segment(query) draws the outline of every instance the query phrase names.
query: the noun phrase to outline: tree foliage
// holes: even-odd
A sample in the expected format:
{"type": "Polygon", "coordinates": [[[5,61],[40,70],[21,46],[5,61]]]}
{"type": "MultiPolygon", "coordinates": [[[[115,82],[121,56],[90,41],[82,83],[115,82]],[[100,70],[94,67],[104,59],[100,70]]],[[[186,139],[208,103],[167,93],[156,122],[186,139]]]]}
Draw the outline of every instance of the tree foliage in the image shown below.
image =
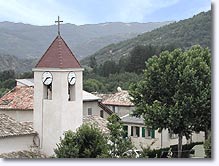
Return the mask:
{"type": "Polygon", "coordinates": [[[211,71],[210,66],[211,60],[211,56],[209,49],[198,46],[195,46],[184,52],[179,49],[177,49],[171,52],[165,51],[161,53],[159,57],[155,56],[149,59],[146,64],[143,80],[131,86],[130,90],[130,94],[136,107],[134,114],[138,116],[143,115],[145,122],[145,124],[161,131],[163,129],[167,129],[179,135],[179,150],[181,150],[182,136],[190,137],[192,131],[206,131],[206,129],[210,129],[211,123],[211,71]]]}
{"type": "Polygon", "coordinates": [[[112,114],[108,119],[109,123],[108,121],[107,127],[110,131],[109,141],[110,141],[109,147],[110,151],[109,156],[112,158],[121,158],[123,157],[123,153],[127,151],[128,150],[132,149],[133,147],[131,140],[129,138],[125,138],[125,132],[123,129],[122,123],[120,118],[115,114],[112,114]]]}
{"type": "Polygon", "coordinates": [[[57,144],[57,148],[54,151],[56,155],[57,158],[95,158],[103,156],[107,153],[107,142],[106,138],[97,127],[93,126],[94,125],[83,124],[77,131],[76,133],[75,133],[71,131],[70,130],[64,133],[64,138],[60,139],[60,143],[57,144]]]}

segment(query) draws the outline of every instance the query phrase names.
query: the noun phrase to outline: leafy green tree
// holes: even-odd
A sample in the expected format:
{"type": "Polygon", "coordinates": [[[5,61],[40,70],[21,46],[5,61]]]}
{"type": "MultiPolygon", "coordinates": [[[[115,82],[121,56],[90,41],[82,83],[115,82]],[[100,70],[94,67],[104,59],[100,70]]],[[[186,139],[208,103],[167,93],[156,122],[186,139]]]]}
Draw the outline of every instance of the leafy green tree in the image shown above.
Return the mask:
{"type": "Polygon", "coordinates": [[[15,74],[14,70],[7,70],[0,72],[0,82],[3,81],[10,79],[15,79],[15,74]]]}
{"type": "Polygon", "coordinates": [[[195,46],[183,53],[179,48],[171,52],[166,51],[161,53],[159,57],[155,56],[151,58],[147,61],[143,80],[131,86],[130,90],[130,94],[136,107],[134,115],[138,116],[143,115],[144,119],[146,125],[151,127],[160,131],[163,129],[168,129],[179,136],[178,143],[178,157],[181,157],[182,145],[182,137],[185,136],[189,138],[193,131],[205,131],[207,127],[210,131],[211,117],[211,74],[210,63],[211,55],[208,48],[203,49],[199,46],[195,46]]]}
{"type": "Polygon", "coordinates": [[[155,55],[156,51],[156,48],[150,45],[145,46],[140,45],[136,46],[130,53],[130,56],[128,60],[128,62],[126,66],[126,71],[131,72],[142,73],[143,70],[145,66],[145,61],[154,55],[155,55]]]}
{"type": "Polygon", "coordinates": [[[117,64],[113,61],[109,60],[105,62],[104,63],[101,68],[98,69],[101,71],[101,76],[107,77],[111,74],[116,74],[114,73],[118,72],[117,64]]]}
{"type": "Polygon", "coordinates": [[[109,139],[110,143],[109,145],[110,153],[110,157],[115,158],[121,158],[123,157],[123,153],[127,151],[128,150],[132,149],[133,147],[131,140],[128,138],[124,138],[125,136],[125,131],[123,130],[123,126],[121,120],[116,114],[112,114],[108,119],[109,123],[108,121],[107,127],[110,131],[109,139]]]}
{"type": "Polygon", "coordinates": [[[84,90],[85,90],[89,92],[100,92],[101,91],[103,87],[103,83],[102,83],[99,81],[95,79],[88,79],[84,81],[84,86],[83,84],[84,90]]]}
{"type": "Polygon", "coordinates": [[[97,67],[97,62],[95,56],[91,56],[90,59],[89,65],[92,69],[93,68],[97,67]]]}
{"type": "Polygon", "coordinates": [[[93,126],[94,125],[83,124],[77,131],[76,133],[75,133],[71,131],[70,130],[64,133],[64,138],[60,139],[60,143],[57,144],[57,147],[54,151],[56,155],[57,158],[95,158],[103,156],[108,152],[107,140],[106,138],[97,127],[93,126]]]}

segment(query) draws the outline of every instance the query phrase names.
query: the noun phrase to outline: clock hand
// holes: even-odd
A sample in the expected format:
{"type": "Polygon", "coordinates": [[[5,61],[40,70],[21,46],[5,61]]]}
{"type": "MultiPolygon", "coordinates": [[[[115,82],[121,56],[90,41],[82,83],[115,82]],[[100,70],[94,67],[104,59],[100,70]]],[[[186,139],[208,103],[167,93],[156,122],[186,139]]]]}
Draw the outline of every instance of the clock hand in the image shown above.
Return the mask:
{"type": "Polygon", "coordinates": [[[45,84],[46,80],[50,78],[51,77],[47,77],[44,81],[45,84]]]}
{"type": "Polygon", "coordinates": [[[70,83],[73,79],[74,78],[76,77],[72,77],[70,81],[70,83]]]}

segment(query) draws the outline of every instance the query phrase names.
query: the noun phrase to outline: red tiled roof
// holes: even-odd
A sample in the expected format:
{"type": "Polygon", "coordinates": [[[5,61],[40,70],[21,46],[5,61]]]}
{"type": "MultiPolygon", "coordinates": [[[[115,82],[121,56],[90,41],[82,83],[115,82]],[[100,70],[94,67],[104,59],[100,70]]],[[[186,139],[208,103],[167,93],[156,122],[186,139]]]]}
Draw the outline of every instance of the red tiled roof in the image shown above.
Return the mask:
{"type": "Polygon", "coordinates": [[[20,86],[16,86],[13,90],[10,91],[1,98],[0,99],[0,109],[11,109],[24,110],[33,109],[33,97],[34,91],[33,87],[20,86]]]}
{"type": "Polygon", "coordinates": [[[35,67],[38,68],[77,68],[81,68],[81,67],[78,61],[73,54],[70,49],[60,35],[58,35],[49,47],[45,53],[39,61],[35,67]]]}
{"type": "Polygon", "coordinates": [[[21,123],[23,122],[17,122],[16,120],[5,114],[0,114],[0,137],[4,137],[13,136],[24,135],[35,134],[37,133],[33,130],[32,123],[29,122],[25,123],[27,122],[21,123]]]}
{"type": "Polygon", "coordinates": [[[103,98],[102,103],[106,105],[111,105],[126,106],[133,106],[135,105],[131,102],[130,97],[128,91],[123,90],[118,92],[117,92],[113,94],[97,94],[97,96],[102,98],[102,100],[103,98]]]}

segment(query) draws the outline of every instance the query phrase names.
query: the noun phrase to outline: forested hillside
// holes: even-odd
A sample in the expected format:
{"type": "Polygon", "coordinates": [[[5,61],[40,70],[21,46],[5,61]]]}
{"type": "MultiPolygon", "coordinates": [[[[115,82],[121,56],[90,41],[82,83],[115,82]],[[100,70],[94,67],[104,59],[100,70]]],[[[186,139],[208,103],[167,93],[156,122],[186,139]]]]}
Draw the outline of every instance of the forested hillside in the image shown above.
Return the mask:
{"type": "MultiPolygon", "coordinates": [[[[78,59],[86,58],[85,57],[94,53],[100,49],[112,43],[116,43],[127,39],[132,38],[144,32],[150,31],[154,29],[170,23],[171,22],[163,22],[141,23],[133,23],[111,22],[113,23],[89,24],[85,25],[63,24],[61,26],[61,34],[78,59]]],[[[38,26],[20,23],[6,22],[0,22],[0,53],[5,54],[13,55],[19,58],[40,58],[57,35],[57,25],[43,26],[38,26]]],[[[51,24],[54,22],[52,20],[51,24]]]]}
{"type": "MultiPolygon", "coordinates": [[[[157,29],[150,32],[145,33],[134,38],[116,44],[112,44],[100,50],[91,56],[96,58],[98,64],[102,63],[107,60],[113,60],[118,62],[121,57],[125,57],[129,56],[130,51],[135,47],[139,45],[149,45],[165,47],[170,45],[174,47],[184,48],[185,49],[197,44],[201,45],[203,47],[207,47],[211,48],[211,31],[212,27],[211,16],[211,11],[203,12],[188,19],[177,22],[175,22],[157,29]]],[[[89,65],[90,57],[81,60],[82,65],[89,65]]]]}
{"type": "Polygon", "coordinates": [[[13,70],[17,73],[23,73],[21,72],[31,71],[35,64],[37,60],[38,59],[21,59],[11,55],[3,54],[0,53],[0,72],[2,71],[9,70],[13,70]]]}

